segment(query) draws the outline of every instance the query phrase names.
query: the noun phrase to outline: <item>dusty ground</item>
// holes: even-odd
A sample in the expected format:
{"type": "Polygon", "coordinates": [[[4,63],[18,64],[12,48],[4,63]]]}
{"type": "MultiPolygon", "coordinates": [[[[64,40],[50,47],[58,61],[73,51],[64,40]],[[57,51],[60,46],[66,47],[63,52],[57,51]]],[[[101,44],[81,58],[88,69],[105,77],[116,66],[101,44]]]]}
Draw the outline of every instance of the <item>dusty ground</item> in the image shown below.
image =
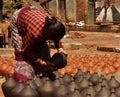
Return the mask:
{"type": "Polygon", "coordinates": [[[115,53],[113,52],[107,52],[99,51],[98,52],[97,47],[102,47],[100,46],[107,47],[111,47],[120,48],[120,42],[119,44],[120,38],[120,33],[104,32],[84,32],[76,31],[72,31],[68,33],[67,33],[66,37],[62,40],[63,42],[64,47],[68,53],[69,54],[96,54],[115,53]]]}
{"type": "MultiPolygon", "coordinates": [[[[119,33],[105,32],[89,32],[73,31],[69,31],[71,32],[67,32],[66,36],[62,39],[63,45],[66,51],[69,55],[76,54],[85,54],[89,55],[96,54],[112,54],[117,53],[119,52],[115,52],[99,51],[97,49],[97,47],[103,46],[107,47],[111,47],[120,48],[120,35],[119,33]]],[[[9,52],[11,53],[7,52],[6,54],[4,54],[1,52],[0,54],[6,56],[8,54],[8,55],[12,55],[13,57],[13,52],[9,52]]],[[[0,97],[4,97],[2,92],[0,89],[0,97]]],[[[0,79],[0,84],[3,84],[1,83],[5,80],[4,79],[0,79]]],[[[54,49],[51,50],[53,54],[55,51],[54,49]]],[[[118,74],[117,73],[117,77],[120,78],[120,75],[118,74]]]]}

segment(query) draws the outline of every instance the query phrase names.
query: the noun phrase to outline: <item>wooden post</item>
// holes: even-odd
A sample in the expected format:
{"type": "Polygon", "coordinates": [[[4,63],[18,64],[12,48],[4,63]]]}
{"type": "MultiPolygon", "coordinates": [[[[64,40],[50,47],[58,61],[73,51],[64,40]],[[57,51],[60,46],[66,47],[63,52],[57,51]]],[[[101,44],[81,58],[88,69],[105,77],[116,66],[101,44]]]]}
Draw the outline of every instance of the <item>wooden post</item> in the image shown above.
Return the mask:
{"type": "Polygon", "coordinates": [[[3,20],[3,15],[2,17],[3,13],[3,0],[0,0],[0,22],[4,21],[3,20]]]}

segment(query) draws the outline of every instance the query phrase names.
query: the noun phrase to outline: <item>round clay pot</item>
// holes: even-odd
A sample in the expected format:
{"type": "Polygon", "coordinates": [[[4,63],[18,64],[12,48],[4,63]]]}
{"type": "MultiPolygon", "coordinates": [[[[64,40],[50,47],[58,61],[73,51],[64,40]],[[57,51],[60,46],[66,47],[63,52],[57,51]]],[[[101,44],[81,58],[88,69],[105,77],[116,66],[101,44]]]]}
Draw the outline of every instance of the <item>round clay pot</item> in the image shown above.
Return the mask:
{"type": "Polygon", "coordinates": [[[58,69],[63,68],[67,65],[67,56],[65,54],[61,53],[55,53],[52,57],[50,61],[50,62],[54,64],[54,67],[58,69]]]}
{"type": "Polygon", "coordinates": [[[43,84],[42,87],[41,86],[38,90],[39,94],[40,97],[56,97],[56,91],[55,93],[56,89],[52,81],[48,78],[47,77],[46,83],[43,84]]]}
{"type": "Polygon", "coordinates": [[[25,84],[20,80],[19,82],[18,80],[18,84],[11,90],[11,97],[18,97],[19,94],[25,86],[25,84]]]}
{"type": "Polygon", "coordinates": [[[120,85],[119,81],[116,80],[115,76],[111,76],[110,80],[108,80],[108,85],[109,83],[110,88],[118,88],[120,85]]]}
{"type": "Polygon", "coordinates": [[[17,97],[39,97],[39,95],[36,89],[34,89],[31,87],[29,82],[28,81],[25,85],[25,86],[18,95],[17,97]]]}
{"type": "Polygon", "coordinates": [[[4,94],[5,97],[11,97],[11,93],[10,92],[17,84],[17,83],[12,76],[9,76],[6,80],[2,85],[2,90],[4,94]]]}

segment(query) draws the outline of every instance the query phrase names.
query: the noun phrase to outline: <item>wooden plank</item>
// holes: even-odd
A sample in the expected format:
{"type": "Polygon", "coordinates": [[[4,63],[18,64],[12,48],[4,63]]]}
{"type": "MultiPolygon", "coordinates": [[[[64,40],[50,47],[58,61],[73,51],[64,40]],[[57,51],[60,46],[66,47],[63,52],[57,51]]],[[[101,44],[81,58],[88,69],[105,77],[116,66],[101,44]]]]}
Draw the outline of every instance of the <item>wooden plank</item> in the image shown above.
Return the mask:
{"type": "Polygon", "coordinates": [[[120,48],[112,47],[97,47],[98,52],[99,51],[103,51],[112,52],[116,52],[120,53],[120,48]]]}

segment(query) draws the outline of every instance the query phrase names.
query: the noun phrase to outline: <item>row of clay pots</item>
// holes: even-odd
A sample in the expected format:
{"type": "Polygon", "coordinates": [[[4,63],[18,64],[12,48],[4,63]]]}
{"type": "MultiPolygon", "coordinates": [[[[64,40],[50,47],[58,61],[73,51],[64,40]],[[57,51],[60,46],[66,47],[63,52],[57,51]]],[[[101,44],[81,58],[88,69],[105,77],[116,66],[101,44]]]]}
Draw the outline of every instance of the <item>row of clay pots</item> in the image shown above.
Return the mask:
{"type": "MultiPolygon", "coordinates": [[[[78,69],[81,69],[83,73],[84,72],[90,71],[91,75],[92,74],[95,72],[102,72],[107,75],[113,74],[119,71],[120,71],[120,55],[118,54],[113,54],[97,55],[99,54],[91,55],[86,55],[74,54],[72,55],[68,55],[67,60],[67,66],[66,66],[63,68],[58,70],[59,72],[60,73],[64,75],[66,73],[71,74],[69,75],[73,75],[76,74],[78,69]]],[[[10,75],[14,73],[13,69],[14,67],[14,58],[13,56],[9,58],[7,57],[0,57],[0,73],[4,75],[10,75]]]]}
{"type": "Polygon", "coordinates": [[[59,69],[59,73],[63,74],[63,76],[66,72],[67,73],[71,75],[77,74],[76,73],[78,69],[81,69],[83,73],[84,72],[90,71],[91,75],[92,74],[96,72],[101,72],[105,74],[106,75],[114,74],[115,73],[119,71],[120,71],[120,55],[118,54],[107,54],[101,55],[97,54],[93,55],[86,55],[74,54],[72,55],[68,55],[68,59],[67,66],[65,68],[59,69]]]}
{"type": "Polygon", "coordinates": [[[24,83],[20,81],[15,81],[11,76],[7,78],[5,82],[2,85],[2,89],[5,96],[6,97],[120,97],[120,82],[116,79],[114,75],[111,76],[110,79],[108,79],[103,75],[98,75],[98,73],[94,73],[92,76],[90,73],[85,73],[80,70],[75,74],[77,75],[72,76],[66,73],[64,74],[66,75],[61,75],[58,71],[54,72],[55,78],[56,79],[52,81],[47,77],[39,78],[39,76],[24,83]]]}
{"type": "Polygon", "coordinates": [[[5,75],[5,76],[8,75],[13,75],[14,71],[14,57],[13,56],[11,57],[1,57],[0,55],[0,74],[5,75]]]}

